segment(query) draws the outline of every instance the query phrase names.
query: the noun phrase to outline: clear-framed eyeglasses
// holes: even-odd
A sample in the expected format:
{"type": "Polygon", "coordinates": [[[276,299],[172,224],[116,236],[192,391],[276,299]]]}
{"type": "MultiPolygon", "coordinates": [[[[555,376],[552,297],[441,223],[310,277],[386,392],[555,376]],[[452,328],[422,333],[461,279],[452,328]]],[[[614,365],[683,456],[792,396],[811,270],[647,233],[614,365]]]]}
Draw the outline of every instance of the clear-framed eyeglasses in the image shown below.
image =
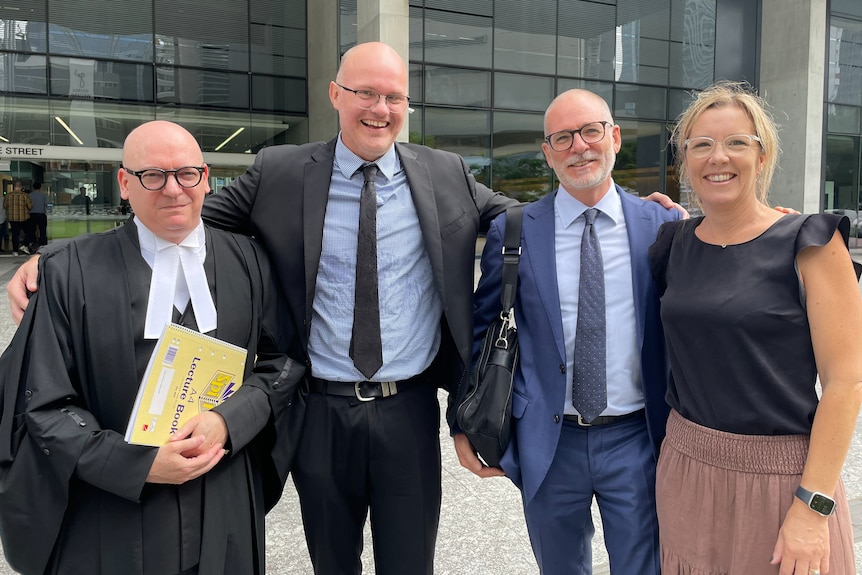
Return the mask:
{"type": "MultiPolygon", "coordinates": [[[[727,137],[720,142],[726,154],[733,156],[742,156],[755,146],[756,141],[758,146],[763,151],[762,141],[758,136],[749,134],[734,134],[727,137]]],[[[702,136],[684,140],[684,149],[686,154],[694,158],[704,158],[708,157],[714,153],[719,143],[710,137],[702,136]]]]}
{"type": "Polygon", "coordinates": [[[355,90],[342,85],[335,82],[339,87],[356,95],[359,107],[366,110],[370,110],[374,108],[382,97],[390,111],[398,113],[403,112],[407,109],[410,100],[409,96],[403,95],[383,95],[370,90],[355,90]]]}
{"type": "Polygon", "coordinates": [[[137,177],[144,188],[150,191],[158,191],[164,188],[167,183],[167,179],[169,174],[173,175],[179,186],[185,188],[192,188],[198,185],[202,180],[206,167],[190,166],[182,167],[175,170],[165,170],[157,168],[151,168],[138,171],[134,171],[123,166],[123,169],[128,173],[137,177]]]}
{"type": "Polygon", "coordinates": [[[613,125],[611,122],[603,121],[589,123],[576,130],[563,130],[547,135],[544,139],[554,151],[561,152],[568,151],[572,146],[574,142],[574,135],[579,134],[584,143],[589,144],[597,143],[605,137],[606,127],[613,125]]]}

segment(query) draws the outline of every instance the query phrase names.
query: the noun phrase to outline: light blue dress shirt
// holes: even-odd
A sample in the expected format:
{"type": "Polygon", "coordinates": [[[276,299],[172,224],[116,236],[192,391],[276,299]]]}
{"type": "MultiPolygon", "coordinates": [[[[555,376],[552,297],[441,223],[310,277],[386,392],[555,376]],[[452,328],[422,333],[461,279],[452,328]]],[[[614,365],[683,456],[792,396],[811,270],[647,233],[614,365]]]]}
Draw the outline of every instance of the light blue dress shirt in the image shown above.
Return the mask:
{"type": "Polygon", "coordinates": [[[620,198],[612,181],[609,190],[595,206],[587,206],[559,187],[555,200],[555,249],[557,276],[566,349],[567,381],[564,410],[565,414],[577,414],[577,410],[571,405],[575,338],[578,312],[580,247],[585,224],[583,213],[590,207],[596,207],[600,212],[595,223],[603,258],[606,302],[607,372],[607,407],[602,415],[623,415],[644,408],[640,366],[640,352],[637,341],[632,270],[628,236],[620,198]]]}
{"type": "MultiPolygon", "coordinates": [[[[378,280],[383,358],[383,366],[371,379],[375,381],[393,381],[406,379],[422,372],[431,364],[439,349],[442,301],[434,285],[431,265],[422,236],[418,217],[404,170],[394,147],[376,161],[379,171],[375,181],[377,198],[378,280]]],[[[360,169],[365,162],[344,146],[340,134],[337,143],[323,230],[322,252],[317,276],[308,349],[314,376],[325,380],[351,382],[365,379],[355,367],[349,353],[353,321],[359,204],[364,178],[360,169]]]]}

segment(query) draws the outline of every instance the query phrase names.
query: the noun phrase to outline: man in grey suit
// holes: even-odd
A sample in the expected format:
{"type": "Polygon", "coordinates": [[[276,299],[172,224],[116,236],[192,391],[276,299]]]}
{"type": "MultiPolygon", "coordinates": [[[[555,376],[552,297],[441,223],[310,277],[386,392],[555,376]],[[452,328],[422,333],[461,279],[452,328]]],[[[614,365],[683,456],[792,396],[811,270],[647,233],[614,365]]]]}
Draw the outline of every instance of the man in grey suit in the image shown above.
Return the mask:
{"type": "Polygon", "coordinates": [[[472,339],[471,301],[475,242],[479,231],[514,201],[477,184],[459,155],[395,141],[408,112],[408,72],[397,52],[382,43],[359,44],[344,55],[336,80],[330,84],[329,97],[340,118],[341,133],[330,142],[262,149],[248,173],[204,203],[204,217],[210,223],[254,235],[268,250],[286,293],[293,320],[292,356],[306,360],[311,375],[304,429],[292,471],[300,499],[308,547],[316,574],[360,574],[363,524],[370,507],[376,571],[380,574],[432,574],[441,496],[437,387],[447,387],[454,398],[469,364],[472,339]],[[365,257],[356,253],[364,177],[362,166],[375,162],[377,267],[380,328],[366,327],[362,338],[381,332],[382,364],[374,373],[364,374],[354,364],[352,350],[356,277],[365,257]]]}

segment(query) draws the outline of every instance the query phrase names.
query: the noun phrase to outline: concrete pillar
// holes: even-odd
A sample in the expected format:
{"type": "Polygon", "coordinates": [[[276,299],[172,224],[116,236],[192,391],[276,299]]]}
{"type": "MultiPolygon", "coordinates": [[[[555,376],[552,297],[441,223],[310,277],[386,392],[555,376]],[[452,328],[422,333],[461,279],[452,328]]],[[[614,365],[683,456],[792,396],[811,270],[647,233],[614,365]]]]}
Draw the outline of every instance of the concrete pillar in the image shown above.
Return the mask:
{"type": "Polygon", "coordinates": [[[335,79],[340,57],[340,43],[338,23],[339,0],[313,0],[306,3],[307,9],[308,107],[309,141],[326,141],[334,137],[338,132],[338,118],[329,101],[328,90],[330,81],[335,79]]]}
{"type": "MultiPolygon", "coordinates": [[[[400,54],[406,65],[409,61],[409,0],[357,0],[357,42],[380,41],[385,43],[393,48],[400,54]]],[[[408,115],[398,137],[398,141],[409,141],[409,117],[408,115]]]]}
{"type": "Polygon", "coordinates": [[[821,207],[822,169],[824,137],[824,79],[827,44],[827,0],[762,0],[762,15],[760,93],[772,107],[772,112],[781,128],[780,136],[783,153],[772,184],[771,203],[796,208],[805,213],[818,213],[821,207]]]}

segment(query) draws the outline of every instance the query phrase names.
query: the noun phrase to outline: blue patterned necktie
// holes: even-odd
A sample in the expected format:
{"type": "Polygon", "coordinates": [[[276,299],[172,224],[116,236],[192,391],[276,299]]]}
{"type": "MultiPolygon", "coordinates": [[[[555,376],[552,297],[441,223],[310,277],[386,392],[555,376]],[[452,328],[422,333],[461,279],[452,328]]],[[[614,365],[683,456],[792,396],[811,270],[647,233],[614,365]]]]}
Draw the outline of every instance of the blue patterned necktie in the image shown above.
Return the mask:
{"type": "Polygon", "coordinates": [[[581,243],[578,310],[575,343],[572,403],[585,422],[591,422],[603,412],[607,405],[606,366],[606,316],[604,273],[601,251],[594,224],[599,211],[593,207],[584,212],[586,223],[581,243]]]}
{"type": "Polygon", "coordinates": [[[366,379],[370,379],[383,365],[379,307],[376,214],[377,208],[375,180],[378,170],[377,164],[370,163],[362,166],[365,181],[361,192],[359,226],[357,246],[354,313],[354,319],[349,354],[358,370],[363,374],[366,379]]]}

